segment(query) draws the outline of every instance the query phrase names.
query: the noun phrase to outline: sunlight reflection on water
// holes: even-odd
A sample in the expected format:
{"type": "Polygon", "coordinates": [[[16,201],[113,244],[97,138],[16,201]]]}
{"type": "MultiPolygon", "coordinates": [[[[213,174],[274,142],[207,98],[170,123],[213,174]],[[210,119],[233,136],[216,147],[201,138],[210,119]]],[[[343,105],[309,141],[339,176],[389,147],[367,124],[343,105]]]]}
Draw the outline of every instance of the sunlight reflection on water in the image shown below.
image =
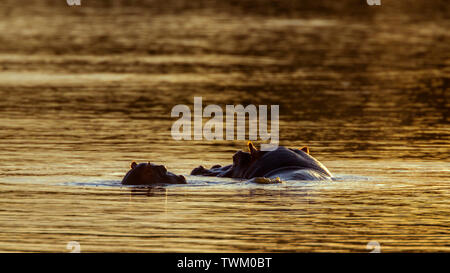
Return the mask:
{"type": "Polygon", "coordinates": [[[114,9],[112,13],[92,7],[78,13],[37,6],[41,13],[31,13],[26,8],[8,16],[4,4],[5,18],[0,24],[0,185],[0,251],[66,251],[68,241],[80,242],[82,251],[159,251],[229,252],[260,251],[366,251],[367,242],[375,240],[381,243],[381,251],[449,251],[449,150],[450,146],[448,65],[450,40],[448,21],[425,22],[389,16],[389,9],[355,18],[314,18],[290,19],[273,16],[202,13],[161,14],[150,18],[144,11],[128,8],[133,17],[114,9]],[[228,179],[187,176],[195,166],[230,163],[233,152],[245,148],[243,141],[174,141],[170,135],[170,111],[175,104],[193,105],[193,96],[202,96],[205,104],[280,104],[280,144],[290,147],[309,146],[313,155],[325,164],[336,177],[334,182],[294,182],[272,185],[263,185],[228,179]],[[120,186],[119,182],[133,161],[162,163],[171,171],[188,177],[189,184],[137,188],[120,186]],[[70,32],[63,27],[73,22],[70,32]],[[29,24],[40,27],[23,28],[29,24]]]}

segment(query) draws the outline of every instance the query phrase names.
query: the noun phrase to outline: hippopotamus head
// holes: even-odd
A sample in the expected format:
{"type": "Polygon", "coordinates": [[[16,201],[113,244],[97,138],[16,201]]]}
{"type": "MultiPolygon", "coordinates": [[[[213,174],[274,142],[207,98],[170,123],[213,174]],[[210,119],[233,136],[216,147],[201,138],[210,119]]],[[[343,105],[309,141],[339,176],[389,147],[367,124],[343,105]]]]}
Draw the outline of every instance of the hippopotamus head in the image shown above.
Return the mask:
{"type": "Polygon", "coordinates": [[[194,169],[190,175],[218,176],[219,177],[244,178],[263,177],[280,168],[303,169],[311,169],[319,172],[327,176],[331,176],[331,174],[324,165],[313,157],[309,155],[309,150],[306,146],[300,149],[293,149],[280,146],[276,149],[272,151],[259,151],[250,141],[248,144],[249,152],[238,151],[233,156],[233,164],[222,167],[219,165],[213,166],[210,170],[206,169],[202,166],[194,169]]]}
{"type": "Polygon", "coordinates": [[[184,176],[180,175],[177,175],[167,171],[164,165],[158,165],[150,163],[151,162],[138,164],[135,162],[131,162],[131,168],[124,177],[121,183],[125,185],[144,185],[160,183],[175,184],[186,184],[186,180],[184,176]]]}

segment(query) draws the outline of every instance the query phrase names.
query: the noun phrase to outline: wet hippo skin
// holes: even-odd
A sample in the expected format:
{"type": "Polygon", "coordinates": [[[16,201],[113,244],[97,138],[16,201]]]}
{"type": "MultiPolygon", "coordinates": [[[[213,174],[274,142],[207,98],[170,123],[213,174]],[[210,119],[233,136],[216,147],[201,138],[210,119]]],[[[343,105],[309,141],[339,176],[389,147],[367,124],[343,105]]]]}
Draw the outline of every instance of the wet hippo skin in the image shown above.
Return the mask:
{"type": "Polygon", "coordinates": [[[162,183],[169,184],[186,184],[186,180],[184,176],[180,175],[177,175],[167,171],[164,165],[158,165],[150,163],[151,162],[137,164],[136,162],[132,162],[129,170],[124,177],[121,183],[125,185],[145,185],[162,183]]]}
{"type": "Polygon", "coordinates": [[[225,166],[216,165],[209,169],[200,166],[191,171],[191,175],[211,176],[250,179],[259,177],[270,178],[275,178],[279,177],[282,180],[331,180],[332,175],[325,166],[309,154],[309,150],[306,146],[301,149],[295,149],[279,146],[276,150],[270,151],[259,151],[250,141],[248,144],[249,152],[238,151],[233,156],[233,164],[225,166]]]}

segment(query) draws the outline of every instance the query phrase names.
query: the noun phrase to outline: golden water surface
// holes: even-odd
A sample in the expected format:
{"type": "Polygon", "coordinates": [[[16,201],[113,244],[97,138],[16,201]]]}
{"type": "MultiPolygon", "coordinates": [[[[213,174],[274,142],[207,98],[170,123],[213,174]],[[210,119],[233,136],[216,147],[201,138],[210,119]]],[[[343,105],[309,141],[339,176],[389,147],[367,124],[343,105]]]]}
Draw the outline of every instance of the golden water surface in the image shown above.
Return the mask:
{"type": "Polygon", "coordinates": [[[68,7],[65,1],[4,1],[0,4],[0,252],[68,252],[67,242],[77,241],[83,252],[367,252],[369,241],[378,241],[382,252],[419,252],[450,251],[450,89],[450,25],[447,1],[382,1],[381,7],[370,7],[362,1],[266,1],[82,1],[81,7],[68,7]],[[245,148],[244,141],[174,141],[169,131],[175,119],[170,116],[171,108],[179,103],[193,107],[193,96],[202,96],[204,104],[280,105],[280,144],[290,147],[309,146],[312,155],[324,163],[337,179],[332,182],[294,182],[272,185],[260,185],[237,180],[188,176],[191,170],[199,165],[228,164],[234,151],[245,148]],[[142,188],[120,187],[119,183],[132,161],[162,163],[172,172],[187,175],[188,184],[142,188]]]}

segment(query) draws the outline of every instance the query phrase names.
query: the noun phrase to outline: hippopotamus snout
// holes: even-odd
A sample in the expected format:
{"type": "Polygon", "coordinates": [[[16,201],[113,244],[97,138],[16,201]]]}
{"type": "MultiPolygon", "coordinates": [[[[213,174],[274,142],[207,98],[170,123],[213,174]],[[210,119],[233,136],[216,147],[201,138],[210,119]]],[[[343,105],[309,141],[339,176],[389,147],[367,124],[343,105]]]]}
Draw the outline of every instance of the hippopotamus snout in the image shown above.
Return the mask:
{"type": "Polygon", "coordinates": [[[227,174],[226,176],[228,170],[231,170],[231,165],[226,166],[222,167],[221,165],[214,165],[211,169],[207,169],[202,166],[200,166],[196,168],[191,171],[191,175],[211,176],[228,177],[227,174]]]}
{"type": "Polygon", "coordinates": [[[191,171],[191,175],[202,175],[208,172],[207,171],[203,166],[202,166],[200,166],[196,168],[191,171]]]}
{"type": "Polygon", "coordinates": [[[166,167],[162,165],[158,165],[150,163],[151,162],[138,164],[134,161],[131,165],[131,168],[124,177],[121,183],[125,185],[144,185],[161,183],[174,184],[186,184],[186,180],[184,176],[175,174],[167,171],[166,167]]]}

